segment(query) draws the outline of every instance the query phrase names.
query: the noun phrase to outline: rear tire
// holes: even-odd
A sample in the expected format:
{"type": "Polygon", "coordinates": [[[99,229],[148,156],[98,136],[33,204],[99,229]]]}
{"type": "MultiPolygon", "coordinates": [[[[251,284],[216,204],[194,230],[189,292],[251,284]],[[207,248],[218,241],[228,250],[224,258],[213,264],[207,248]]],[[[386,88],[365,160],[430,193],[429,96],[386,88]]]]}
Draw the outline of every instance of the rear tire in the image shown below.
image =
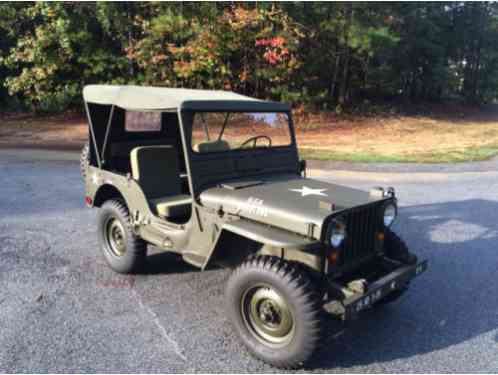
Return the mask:
{"type": "Polygon", "coordinates": [[[275,257],[265,256],[251,257],[234,270],[228,281],[226,289],[226,302],[229,317],[244,344],[254,356],[268,363],[281,368],[293,368],[301,366],[310,358],[318,344],[320,335],[321,323],[321,309],[319,298],[312,283],[305,274],[289,263],[275,257]]]}
{"type": "Polygon", "coordinates": [[[98,237],[101,250],[110,268],[119,273],[135,273],[142,269],[145,263],[147,248],[146,242],[137,236],[132,229],[128,210],[125,203],[121,200],[109,200],[104,203],[99,211],[98,222],[98,237]]]}
{"type": "Polygon", "coordinates": [[[84,181],[86,179],[88,167],[89,165],[89,154],[90,150],[89,146],[89,142],[86,142],[83,147],[81,151],[80,158],[80,167],[81,175],[84,181]]]}

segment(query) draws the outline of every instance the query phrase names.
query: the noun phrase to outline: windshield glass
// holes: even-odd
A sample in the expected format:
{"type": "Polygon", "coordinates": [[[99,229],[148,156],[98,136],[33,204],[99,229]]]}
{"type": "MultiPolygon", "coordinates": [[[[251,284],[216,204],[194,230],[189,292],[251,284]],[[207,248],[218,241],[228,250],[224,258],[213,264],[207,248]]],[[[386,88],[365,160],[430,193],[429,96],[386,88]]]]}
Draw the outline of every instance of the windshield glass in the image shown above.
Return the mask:
{"type": "Polygon", "coordinates": [[[197,112],[194,116],[192,131],[192,149],[196,152],[202,153],[227,151],[237,149],[268,148],[278,146],[287,146],[291,144],[291,138],[288,117],[286,113],[263,113],[219,112],[197,112]]]}

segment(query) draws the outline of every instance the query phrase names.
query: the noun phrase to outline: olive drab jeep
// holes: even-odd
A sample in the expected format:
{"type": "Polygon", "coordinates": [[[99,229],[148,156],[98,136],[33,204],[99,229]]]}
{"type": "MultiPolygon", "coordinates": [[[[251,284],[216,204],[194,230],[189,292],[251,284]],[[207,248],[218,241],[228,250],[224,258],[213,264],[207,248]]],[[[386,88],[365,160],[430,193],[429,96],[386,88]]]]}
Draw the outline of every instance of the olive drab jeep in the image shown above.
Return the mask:
{"type": "Polygon", "coordinates": [[[412,279],[427,269],[427,261],[419,262],[399,237],[390,229],[397,216],[397,201],[394,189],[374,188],[370,191],[362,191],[305,177],[306,164],[299,160],[290,108],[287,104],[259,100],[229,92],[128,86],[89,85],[84,88],[84,98],[89,127],[89,141],[82,153],[81,168],[85,183],[85,203],[91,207],[99,207],[98,236],[102,253],[111,269],[121,273],[138,272],[145,264],[148,245],[179,254],[187,262],[202,270],[213,264],[233,268],[225,290],[227,315],[242,341],[255,356],[278,367],[291,368],[300,366],[310,359],[319,342],[323,312],[347,320],[368,308],[394,301],[406,291],[412,279]]]}

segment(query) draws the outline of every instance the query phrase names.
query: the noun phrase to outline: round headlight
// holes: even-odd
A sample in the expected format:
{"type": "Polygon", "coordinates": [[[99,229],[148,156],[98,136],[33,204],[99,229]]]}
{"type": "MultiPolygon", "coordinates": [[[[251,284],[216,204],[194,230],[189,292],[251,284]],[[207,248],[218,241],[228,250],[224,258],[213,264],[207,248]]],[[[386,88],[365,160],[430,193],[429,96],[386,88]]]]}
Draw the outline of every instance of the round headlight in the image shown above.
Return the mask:
{"type": "Polygon", "coordinates": [[[390,227],[393,223],[395,220],[397,216],[397,206],[393,203],[388,203],[385,208],[384,213],[384,224],[386,227],[390,227]]]}
{"type": "Polygon", "coordinates": [[[330,236],[330,245],[335,248],[337,248],[341,245],[344,240],[346,236],[346,230],[345,225],[341,222],[337,220],[333,220],[331,224],[330,231],[329,230],[330,236]]]}

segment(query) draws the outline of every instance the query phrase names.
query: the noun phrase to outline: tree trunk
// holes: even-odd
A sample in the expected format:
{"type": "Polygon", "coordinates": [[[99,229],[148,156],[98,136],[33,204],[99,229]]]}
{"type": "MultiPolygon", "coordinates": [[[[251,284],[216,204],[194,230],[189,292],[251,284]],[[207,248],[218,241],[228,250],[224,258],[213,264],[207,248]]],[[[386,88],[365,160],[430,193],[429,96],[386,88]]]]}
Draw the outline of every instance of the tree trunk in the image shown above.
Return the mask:
{"type": "Polygon", "coordinates": [[[350,61],[349,35],[349,30],[352,22],[353,16],[353,8],[351,3],[348,2],[346,10],[346,20],[344,28],[344,53],[343,51],[344,58],[340,89],[339,96],[339,103],[343,104],[347,101],[348,78],[349,69],[350,61]]]}
{"type": "Polygon", "coordinates": [[[340,56],[338,46],[336,46],[336,53],[335,64],[333,74],[330,85],[329,94],[330,97],[333,101],[336,97],[336,89],[338,76],[340,65],[340,56]]]}

